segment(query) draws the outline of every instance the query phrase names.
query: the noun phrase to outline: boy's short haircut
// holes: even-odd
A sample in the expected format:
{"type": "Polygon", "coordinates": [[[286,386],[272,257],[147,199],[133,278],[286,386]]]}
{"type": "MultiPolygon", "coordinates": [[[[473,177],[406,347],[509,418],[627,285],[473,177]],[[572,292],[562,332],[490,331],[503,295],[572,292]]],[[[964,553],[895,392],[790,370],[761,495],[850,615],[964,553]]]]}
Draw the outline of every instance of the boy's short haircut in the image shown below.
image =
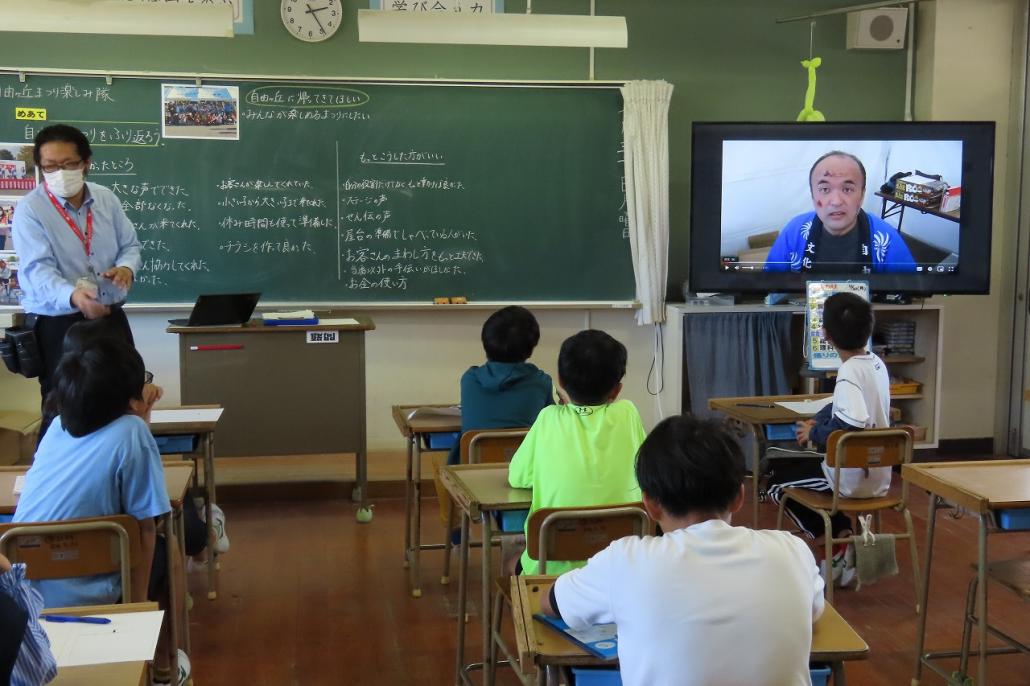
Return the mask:
{"type": "Polygon", "coordinates": [[[113,335],[85,341],[79,349],[63,355],[55,372],[56,383],[53,391],[63,427],[74,437],[85,436],[107,425],[127,412],[130,399],[141,399],[144,382],[144,365],[139,353],[124,340],[113,335]]]}
{"type": "Polygon", "coordinates": [[[655,501],[671,516],[681,517],[691,513],[720,514],[727,511],[738,496],[745,476],[745,463],[743,453],[737,440],[722,424],[714,420],[703,420],[690,415],[680,415],[667,418],[656,426],[643,442],[637,454],[635,468],[636,477],[642,492],[655,501]]]}
{"type": "Polygon", "coordinates": [[[104,317],[97,319],[80,321],[69,328],[65,336],[62,346],[62,354],[76,354],[90,346],[93,342],[113,337],[131,344],[125,329],[117,324],[110,317],[104,317]]]}
{"type": "Polygon", "coordinates": [[[481,334],[482,343],[488,360],[495,362],[514,363],[523,362],[530,357],[539,341],[540,335],[539,325],[530,311],[525,308],[517,306],[508,306],[493,313],[484,323],[481,334]]]}
{"type": "Polygon", "coordinates": [[[561,346],[558,362],[559,380],[573,402],[579,405],[598,405],[607,401],[611,393],[624,377],[627,363],[627,351],[624,345],[603,331],[590,329],[582,331],[566,339],[561,346]]]}
{"type": "Polygon", "coordinates": [[[865,348],[873,331],[874,317],[870,303],[854,293],[836,293],[827,298],[824,304],[823,319],[823,327],[835,347],[844,350],[857,350],[865,348]]]}

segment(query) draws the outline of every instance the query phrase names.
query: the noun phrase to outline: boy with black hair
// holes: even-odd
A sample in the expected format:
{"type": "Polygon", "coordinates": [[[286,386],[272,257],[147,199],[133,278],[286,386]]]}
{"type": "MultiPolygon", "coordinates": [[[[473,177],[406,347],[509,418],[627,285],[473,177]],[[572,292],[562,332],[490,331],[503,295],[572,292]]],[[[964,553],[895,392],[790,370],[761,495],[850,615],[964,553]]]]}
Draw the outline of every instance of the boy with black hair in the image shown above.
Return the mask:
{"type": "MultiPolygon", "coordinates": [[[[814,443],[819,451],[824,452],[829,435],[836,430],[848,431],[890,427],[890,382],[886,366],[881,359],[866,348],[874,326],[874,316],[869,302],[853,293],[836,293],[825,300],[823,315],[823,327],[827,339],[839,353],[842,362],[837,374],[832,403],[823,408],[813,419],[798,423],[796,434],[799,444],[814,443]]],[[[776,460],[769,484],[769,495],[778,504],[785,488],[796,487],[825,492],[832,492],[834,472],[825,462],[812,459],[792,460],[776,460]]],[[[856,498],[872,498],[886,495],[890,486],[892,473],[890,467],[875,467],[867,469],[841,468],[840,496],[856,498]]],[[[825,534],[823,519],[817,514],[789,500],[785,511],[807,537],[816,538],[825,534]]],[[[841,585],[847,585],[854,576],[853,549],[840,543],[835,549],[832,567],[833,578],[841,585]]],[[[852,533],[852,522],[846,514],[839,512],[831,518],[832,535],[838,539],[852,533]]]]}
{"type": "MultiPolygon", "coordinates": [[[[626,347],[603,331],[584,330],[565,340],[561,347],[558,362],[559,384],[568,396],[569,402],[542,410],[512,460],[509,469],[509,482],[514,488],[532,488],[530,515],[541,508],[610,505],[639,501],[640,493],[633,471],[633,458],[645,435],[639,412],[629,400],[617,400],[627,363],[626,347]]],[[[548,561],[548,573],[555,573],[582,566],[582,561],[548,561]]],[[[535,574],[539,565],[525,551],[520,560],[522,573],[535,574]]]]}
{"type": "Polygon", "coordinates": [[[618,626],[621,679],[626,686],[649,686],[653,684],[747,686],[762,684],[797,686],[810,684],[809,656],[813,623],[823,612],[823,581],[807,544],[789,533],[731,526],[730,517],[744,503],[744,458],[738,442],[718,423],[683,415],[665,419],[649,435],[637,453],[635,470],[646,511],[660,525],[664,535],[622,538],[591,558],[584,567],[560,576],[541,605],[544,612],[561,618],[574,629],[612,621],[618,626]]]}
{"type": "MultiPolygon", "coordinates": [[[[553,385],[550,376],[528,361],[540,339],[539,325],[530,311],[520,306],[509,306],[496,311],[487,319],[482,328],[481,339],[487,360],[483,365],[470,367],[461,378],[460,389],[462,416],[462,431],[527,427],[532,425],[541,409],[553,403],[553,385]]],[[[448,464],[457,464],[460,459],[460,446],[454,445],[448,459],[448,464]]]]}
{"type": "MultiPolygon", "coordinates": [[[[156,546],[157,530],[155,519],[171,510],[162,465],[155,440],[147,427],[152,407],[160,393],[145,392],[146,377],[142,359],[124,334],[103,324],[81,324],[74,330],[55,372],[52,395],[58,412],[39,444],[13,519],[17,522],[42,522],[125,514],[138,520],[141,533],[140,560],[149,561],[149,574],[134,574],[132,590],[122,588],[119,574],[32,582],[48,607],[110,604],[125,596],[160,600],[167,607],[167,584],[176,583],[184,593],[180,558],[173,558],[174,576],[169,580],[164,546],[156,546]]],[[[159,640],[155,683],[166,681],[169,631],[164,630],[159,640]]],[[[186,655],[180,650],[180,668],[186,655]]]]}
{"type": "MultiPolygon", "coordinates": [[[[143,399],[144,371],[141,356],[123,339],[111,336],[91,339],[76,352],[62,357],[55,374],[54,396],[58,413],[39,445],[14,516],[13,522],[39,522],[127,514],[139,520],[142,541],[141,560],[151,560],[154,554],[156,531],[154,520],[171,509],[156,443],[146,424],[152,405],[143,399]]],[[[56,607],[117,602],[125,590],[120,588],[120,579],[117,575],[34,582],[49,607],[56,607]]],[[[140,598],[147,596],[147,575],[138,575],[131,597],[140,598]]]]}

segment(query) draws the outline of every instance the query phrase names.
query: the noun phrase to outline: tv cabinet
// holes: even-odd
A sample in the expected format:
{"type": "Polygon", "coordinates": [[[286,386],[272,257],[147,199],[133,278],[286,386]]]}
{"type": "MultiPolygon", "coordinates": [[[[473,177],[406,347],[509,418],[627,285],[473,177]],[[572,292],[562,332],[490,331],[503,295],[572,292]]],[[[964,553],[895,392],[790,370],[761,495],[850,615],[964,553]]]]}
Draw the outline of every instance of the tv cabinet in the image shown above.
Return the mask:
{"type": "MultiPolygon", "coordinates": [[[[914,444],[917,449],[936,448],[939,442],[942,347],[942,306],[934,304],[913,303],[906,305],[873,305],[877,321],[910,320],[916,323],[915,351],[913,355],[888,355],[883,357],[892,376],[903,376],[922,383],[918,393],[892,394],[891,406],[900,409],[903,423],[926,427],[925,436],[914,444]]],[[[660,398],[666,415],[678,414],[691,408],[707,407],[708,398],[691,398],[688,405],[684,331],[684,318],[716,314],[768,312],[788,312],[792,313],[793,368],[788,372],[795,381],[793,392],[805,393],[804,380],[798,373],[804,363],[803,350],[804,309],[798,305],[766,305],[760,304],[713,306],[670,303],[666,305],[667,319],[663,334],[665,354],[665,384],[660,398]]]]}

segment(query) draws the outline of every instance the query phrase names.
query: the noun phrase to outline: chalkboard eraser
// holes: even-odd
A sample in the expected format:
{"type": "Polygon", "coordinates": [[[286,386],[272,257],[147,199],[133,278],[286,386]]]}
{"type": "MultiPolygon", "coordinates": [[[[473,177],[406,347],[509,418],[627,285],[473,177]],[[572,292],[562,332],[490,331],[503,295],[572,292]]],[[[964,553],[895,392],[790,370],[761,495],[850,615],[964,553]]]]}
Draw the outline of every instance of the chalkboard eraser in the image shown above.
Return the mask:
{"type": "Polygon", "coordinates": [[[463,305],[468,303],[467,297],[463,296],[450,297],[450,304],[458,304],[463,305]]]}
{"type": "Polygon", "coordinates": [[[433,303],[439,305],[445,305],[450,303],[450,299],[447,297],[435,297],[433,303]]]}

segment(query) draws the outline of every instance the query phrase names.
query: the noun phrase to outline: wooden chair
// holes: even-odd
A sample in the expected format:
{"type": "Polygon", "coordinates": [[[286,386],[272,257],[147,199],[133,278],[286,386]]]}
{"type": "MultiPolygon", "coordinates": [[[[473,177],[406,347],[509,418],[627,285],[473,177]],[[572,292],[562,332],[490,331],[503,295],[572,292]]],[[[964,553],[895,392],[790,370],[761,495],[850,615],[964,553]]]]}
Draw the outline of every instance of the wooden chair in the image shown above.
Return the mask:
{"type": "MultiPolygon", "coordinates": [[[[528,432],[529,428],[515,428],[511,429],[471,430],[462,435],[460,441],[460,464],[478,464],[509,463],[528,432]]],[[[453,504],[445,489],[438,482],[437,489],[441,510],[441,520],[444,526],[444,550],[443,571],[441,577],[441,584],[448,585],[451,559],[451,533],[456,527],[453,504]]]]}
{"type": "Polygon", "coordinates": [[[116,515],[107,517],[35,523],[14,523],[0,524],[0,552],[14,562],[26,563],[27,578],[34,580],[62,579],[113,573],[121,573],[122,602],[142,602],[147,598],[130,598],[133,574],[150,573],[149,564],[141,564],[141,537],[138,521],[129,515],[116,515]]]}
{"type": "MultiPolygon", "coordinates": [[[[561,508],[543,508],[530,515],[527,530],[527,546],[530,557],[538,561],[540,575],[546,574],[548,560],[585,560],[607,547],[611,542],[627,536],[641,536],[654,533],[654,526],[641,504],[637,502],[620,505],[561,508]]],[[[504,604],[511,605],[511,586],[509,577],[501,577],[495,580],[493,619],[491,630],[491,666],[497,666],[496,651],[500,650],[523,683],[527,683],[528,677],[518,671],[519,660],[505,643],[501,631],[501,621],[504,604]]]]}
{"type": "MultiPolygon", "coordinates": [[[[1024,601],[1030,600],[1030,557],[1021,559],[1003,560],[989,562],[987,566],[987,580],[996,582],[1014,593],[1024,601]]],[[[971,639],[974,625],[978,623],[976,600],[978,583],[977,566],[973,564],[973,575],[968,587],[966,607],[963,628],[959,672],[962,677],[968,674],[967,670],[971,647],[971,639]]],[[[976,653],[985,649],[989,655],[1019,653],[1030,654],[1030,646],[988,623],[987,632],[1005,643],[1005,647],[996,647],[978,646],[976,653]]]]}
{"type": "Polygon", "coordinates": [[[893,467],[911,462],[913,440],[909,429],[870,429],[859,431],[834,431],[829,437],[826,454],[826,463],[835,470],[831,493],[819,492],[801,488],[785,488],[778,510],[777,528],[782,529],[785,506],[789,499],[818,514],[823,518],[826,533],[824,537],[825,553],[823,572],[827,601],[833,603],[833,583],[831,565],[833,544],[851,542],[850,538],[836,538],[832,536],[831,517],[838,512],[873,514],[877,533],[882,532],[881,512],[890,508],[903,513],[906,525],[905,532],[896,534],[896,539],[908,539],[911,554],[916,598],[916,611],[919,612],[920,584],[921,580],[912,518],[908,506],[908,483],[902,480],[900,496],[888,495],[876,498],[847,498],[839,495],[841,468],[893,467]]]}

